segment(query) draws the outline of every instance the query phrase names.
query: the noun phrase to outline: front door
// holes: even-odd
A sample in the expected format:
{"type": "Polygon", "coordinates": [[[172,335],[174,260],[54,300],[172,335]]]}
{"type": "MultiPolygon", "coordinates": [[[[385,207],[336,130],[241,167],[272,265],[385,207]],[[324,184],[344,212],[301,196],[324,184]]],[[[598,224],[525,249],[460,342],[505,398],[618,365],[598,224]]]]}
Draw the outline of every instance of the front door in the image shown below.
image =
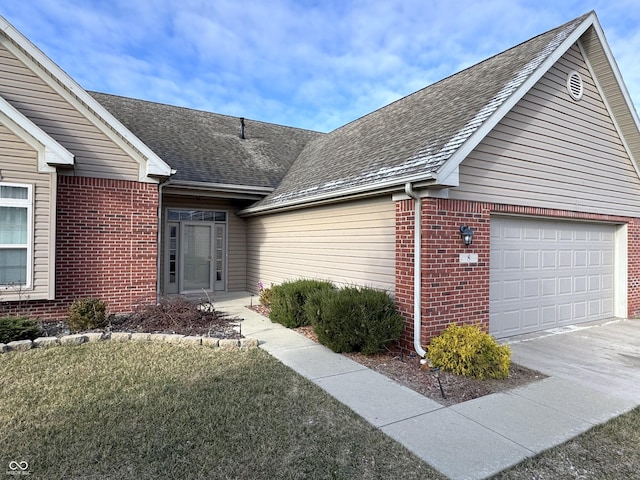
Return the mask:
{"type": "Polygon", "coordinates": [[[226,237],[226,212],[182,210],[168,210],[168,219],[166,226],[164,257],[164,294],[171,294],[208,291],[224,291],[226,287],[226,258],[227,254],[226,237]]]}
{"type": "Polygon", "coordinates": [[[182,233],[180,254],[181,290],[185,292],[200,290],[213,290],[213,276],[212,268],[213,264],[212,237],[212,233],[213,225],[206,223],[192,223],[184,222],[182,225],[182,233]]]}

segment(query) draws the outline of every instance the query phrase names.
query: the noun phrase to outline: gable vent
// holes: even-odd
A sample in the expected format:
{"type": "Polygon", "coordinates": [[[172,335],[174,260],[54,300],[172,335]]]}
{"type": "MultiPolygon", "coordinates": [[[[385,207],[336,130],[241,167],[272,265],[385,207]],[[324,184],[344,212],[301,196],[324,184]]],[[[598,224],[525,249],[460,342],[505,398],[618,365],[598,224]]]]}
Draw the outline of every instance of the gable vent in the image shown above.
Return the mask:
{"type": "Polygon", "coordinates": [[[584,90],[583,80],[580,74],[576,71],[572,71],[568,74],[567,81],[567,88],[570,95],[574,100],[578,101],[582,98],[584,90]]]}

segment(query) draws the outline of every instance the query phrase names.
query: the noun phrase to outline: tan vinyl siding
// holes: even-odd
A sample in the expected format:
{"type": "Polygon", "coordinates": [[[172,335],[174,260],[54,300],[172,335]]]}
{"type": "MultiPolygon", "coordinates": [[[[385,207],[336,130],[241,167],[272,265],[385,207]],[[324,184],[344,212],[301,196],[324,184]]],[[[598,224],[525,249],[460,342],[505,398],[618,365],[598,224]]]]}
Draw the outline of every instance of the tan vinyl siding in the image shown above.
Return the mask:
{"type": "Polygon", "coordinates": [[[636,216],[640,213],[640,181],[599,93],[578,47],[574,46],[566,53],[485,138],[460,166],[460,186],[451,190],[450,197],[455,199],[483,201],[594,213],[636,216]],[[570,97],[566,87],[567,73],[577,69],[584,81],[583,100],[575,101],[570,97]]]}
{"type": "Polygon", "coordinates": [[[162,245],[161,266],[161,285],[164,286],[165,262],[165,252],[166,210],[170,208],[182,209],[209,210],[223,211],[227,212],[227,291],[244,291],[246,287],[246,224],[244,219],[238,217],[235,213],[244,207],[225,200],[188,197],[178,197],[170,196],[163,199],[163,233],[161,241],[162,245]]]}
{"type": "MultiPolygon", "coordinates": [[[[54,273],[52,269],[50,260],[54,255],[54,247],[52,237],[52,215],[54,215],[55,173],[38,173],[38,159],[36,151],[6,127],[0,123],[0,170],[3,182],[33,185],[33,209],[32,280],[32,288],[23,291],[23,301],[27,297],[31,300],[48,299],[53,297],[54,287],[54,273]]],[[[19,300],[18,296],[9,292],[2,292],[0,299],[11,300],[19,300]]]]}
{"type": "Polygon", "coordinates": [[[395,283],[395,203],[388,197],[378,199],[344,203],[252,218],[248,218],[248,289],[254,292],[259,281],[267,285],[300,278],[326,279],[342,285],[353,284],[370,286],[393,292],[395,283]]]}
{"type": "Polygon", "coordinates": [[[0,35],[0,94],[18,110],[68,150],[75,155],[75,165],[73,170],[59,173],[81,176],[139,181],[139,164],[135,161],[66,100],[57,93],[2,44],[2,39],[0,35]]]}

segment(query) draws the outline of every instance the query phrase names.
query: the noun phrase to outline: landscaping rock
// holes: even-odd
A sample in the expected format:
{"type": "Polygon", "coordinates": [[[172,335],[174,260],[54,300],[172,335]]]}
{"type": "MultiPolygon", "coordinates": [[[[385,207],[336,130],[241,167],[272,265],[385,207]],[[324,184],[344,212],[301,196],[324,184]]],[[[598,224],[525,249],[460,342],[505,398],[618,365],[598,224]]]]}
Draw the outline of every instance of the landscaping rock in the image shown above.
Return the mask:
{"type": "Polygon", "coordinates": [[[258,346],[258,340],[254,338],[244,338],[239,340],[239,345],[241,349],[246,350],[259,347],[258,346]]]}
{"type": "Polygon", "coordinates": [[[33,347],[36,348],[46,348],[59,345],[59,341],[58,337],[38,337],[40,338],[36,338],[33,342],[33,347]]]}
{"type": "Polygon", "coordinates": [[[87,333],[83,334],[87,337],[87,342],[93,343],[101,341],[105,339],[105,334],[104,334],[100,332],[90,332],[92,333],[87,333]]]}
{"type": "Polygon", "coordinates": [[[153,342],[164,342],[164,341],[166,334],[159,334],[155,333],[157,334],[150,334],[149,340],[153,342]]]}
{"type": "Polygon", "coordinates": [[[131,338],[131,333],[125,332],[112,332],[111,335],[111,340],[114,341],[125,342],[130,340],[131,338]]]}
{"type": "Polygon", "coordinates": [[[0,353],[4,353],[8,351],[8,346],[6,344],[2,343],[0,343],[0,353]]]}
{"type": "Polygon", "coordinates": [[[76,334],[72,335],[64,336],[59,339],[61,345],[79,345],[88,341],[88,338],[86,334],[76,334]]]}
{"type": "Polygon", "coordinates": [[[219,346],[219,339],[214,337],[203,337],[202,340],[202,345],[205,346],[212,348],[218,348],[219,346]]]}
{"type": "Polygon", "coordinates": [[[168,343],[181,343],[181,342],[184,337],[184,335],[174,334],[166,334],[164,338],[164,341],[168,343]]]}
{"type": "Polygon", "coordinates": [[[21,340],[17,341],[13,341],[8,343],[7,346],[9,351],[26,351],[31,349],[32,347],[33,342],[30,340],[21,340]]]}
{"type": "Polygon", "coordinates": [[[220,339],[219,344],[219,348],[221,349],[228,350],[232,350],[238,347],[238,340],[228,339],[220,339]]]}
{"type": "Polygon", "coordinates": [[[131,340],[134,341],[148,342],[151,341],[152,334],[148,333],[141,332],[131,333],[131,340]]]}
{"type": "Polygon", "coordinates": [[[178,339],[178,343],[188,344],[191,345],[201,345],[202,343],[202,337],[198,336],[184,336],[180,339],[178,339]]]}

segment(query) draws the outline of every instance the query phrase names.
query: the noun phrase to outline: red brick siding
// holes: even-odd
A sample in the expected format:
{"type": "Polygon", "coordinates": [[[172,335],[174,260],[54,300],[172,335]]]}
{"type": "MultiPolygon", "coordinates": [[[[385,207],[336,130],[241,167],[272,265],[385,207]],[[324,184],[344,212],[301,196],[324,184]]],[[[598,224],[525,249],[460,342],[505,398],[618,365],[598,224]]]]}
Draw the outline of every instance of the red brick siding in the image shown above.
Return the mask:
{"type": "MultiPolygon", "coordinates": [[[[443,199],[423,199],[422,218],[422,260],[421,340],[423,345],[427,345],[430,338],[441,333],[451,322],[461,322],[481,325],[488,331],[489,320],[490,214],[497,213],[612,222],[628,225],[628,316],[634,317],[640,314],[640,219],[527,207],[443,199]],[[462,224],[468,225],[474,231],[473,244],[466,248],[460,239],[459,229],[462,224]],[[478,255],[478,263],[461,265],[459,257],[460,253],[473,253],[478,255]]],[[[396,285],[395,298],[399,310],[407,320],[405,331],[401,339],[401,347],[408,351],[413,350],[413,231],[414,204],[411,199],[396,202],[396,285]]]]}
{"type": "MultiPolygon", "coordinates": [[[[157,257],[157,222],[158,185],[128,181],[82,177],[60,176],[58,181],[57,204],[56,265],[56,301],[30,301],[20,306],[22,312],[34,317],[51,320],[64,318],[69,305],[77,298],[96,297],[105,301],[111,313],[124,313],[132,311],[137,305],[156,301],[157,257]]],[[[15,303],[10,306],[16,310],[19,306],[15,303]]]]}

